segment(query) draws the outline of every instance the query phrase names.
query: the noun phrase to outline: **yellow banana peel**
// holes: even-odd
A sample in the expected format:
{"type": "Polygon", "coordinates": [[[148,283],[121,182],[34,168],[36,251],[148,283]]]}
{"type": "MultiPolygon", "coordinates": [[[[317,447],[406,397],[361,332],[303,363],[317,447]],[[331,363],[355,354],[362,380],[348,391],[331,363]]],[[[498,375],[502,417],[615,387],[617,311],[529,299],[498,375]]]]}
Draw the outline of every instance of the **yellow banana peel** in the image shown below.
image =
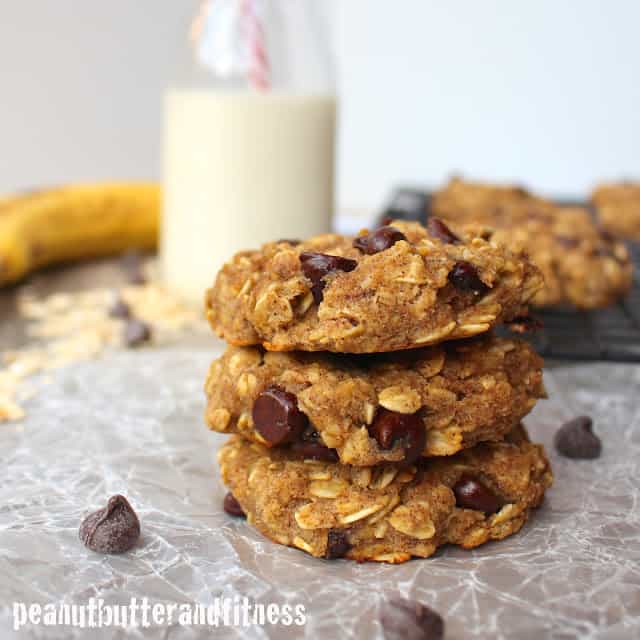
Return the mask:
{"type": "Polygon", "coordinates": [[[161,195],[159,185],[152,183],[101,183],[99,184],[73,185],[0,198],[0,286],[15,282],[39,268],[53,264],[115,254],[130,249],[150,250],[156,248],[158,241],[161,195]]]}

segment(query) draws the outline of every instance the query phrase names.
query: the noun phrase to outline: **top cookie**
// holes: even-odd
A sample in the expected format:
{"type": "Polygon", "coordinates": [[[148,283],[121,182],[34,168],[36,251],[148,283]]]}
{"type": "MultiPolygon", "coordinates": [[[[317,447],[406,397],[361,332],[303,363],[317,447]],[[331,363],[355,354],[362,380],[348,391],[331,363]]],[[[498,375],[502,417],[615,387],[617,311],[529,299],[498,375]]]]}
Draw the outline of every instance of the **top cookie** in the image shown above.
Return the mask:
{"type": "Polygon", "coordinates": [[[609,232],[618,238],[640,240],[640,182],[620,182],[618,183],[607,183],[599,185],[592,194],[592,202],[596,208],[600,224],[609,232]]]}
{"type": "Polygon", "coordinates": [[[485,332],[501,322],[523,314],[527,303],[544,284],[540,271],[523,255],[514,253],[476,233],[457,228],[450,230],[443,223],[431,222],[429,231],[417,223],[394,221],[388,225],[355,238],[332,234],[323,235],[301,242],[283,240],[264,245],[260,250],[240,252],[224,266],[206,297],[208,320],[216,332],[231,344],[241,346],[260,344],[272,351],[327,351],[349,353],[373,353],[415,348],[485,332]]]}
{"type": "Polygon", "coordinates": [[[514,252],[525,251],[543,273],[545,285],[533,298],[532,305],[539,307],[569,305],[585,309],[605,307],[613,303],[628,292],[632,283],[632,266],[626,248],[598,228],[586,209],[578,207],[561,207],[534,195],[519,187],[470,182],[455,178],[443,189],[436,193],[430,207],[433,213],[449,222],[460,224],[477,223],[491,228],[491,241],[505,245],[514,252]]]}

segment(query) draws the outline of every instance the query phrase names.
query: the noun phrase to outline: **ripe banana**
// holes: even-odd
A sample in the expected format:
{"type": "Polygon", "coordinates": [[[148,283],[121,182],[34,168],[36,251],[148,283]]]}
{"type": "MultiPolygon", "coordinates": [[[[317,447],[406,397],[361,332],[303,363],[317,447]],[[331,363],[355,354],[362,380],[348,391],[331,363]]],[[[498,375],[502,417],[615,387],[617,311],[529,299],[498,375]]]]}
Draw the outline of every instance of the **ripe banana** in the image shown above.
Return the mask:
{"type": "Polygon", "coordinates": [[[103,256],[131,249],[152,249],[157,246],[160,211],[160,186],[152,183],[106,183],[104,184],[74,185],[23,194],[0,199],[0,286],[17,281],[38,268],[56,263],[103,256]]]}

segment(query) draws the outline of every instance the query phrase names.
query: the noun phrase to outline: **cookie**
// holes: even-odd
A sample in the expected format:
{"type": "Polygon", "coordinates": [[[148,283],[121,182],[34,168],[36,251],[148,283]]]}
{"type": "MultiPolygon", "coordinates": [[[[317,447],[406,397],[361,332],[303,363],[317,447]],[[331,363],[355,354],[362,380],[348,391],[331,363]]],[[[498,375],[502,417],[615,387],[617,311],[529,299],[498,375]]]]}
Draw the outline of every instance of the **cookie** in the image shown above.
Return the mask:
{"type": "Polygon", "coordinates": [[[211,365],[206,385],[207,399],[206,421],[212,430],[240,434],[244,437],[271,447],[287,447],[291,453],[359,466],[369,466],[389,462],[412,462],[420,456],[446,456],[485,440],[499,440],[531,410],[538,398],[544,397],[542,378],[542,359],[522,340],[485,336],[392,354],[348,356],[328,353],[266,352],[260,348],[230,347],[221,358],[211,365]]]}
{"type": "Polygon", "coordinates": [[[544,307],[568,305],[583,309],[601,308],[613,304],[630,290],[632,283],[632,266],[626,247],[596,227],[587,209],[576,207],[559,207],[518,187],[499,186],[469,182],[456,178],[434,196],[431,208],[432,213],[451,223],[472,223],[490,228],[485,233],[493,242],[503,244],[516,252],[525,251],[544,275],[545,286],[533,297],[532,304],[538,307],[544,307]]]}
{"type": "Polygon", "coordinates": [[[543,285],[541,274],[527,259],[481,237],[458,230],[426,229],[418,223],[396,221],[371,233],[364,232],[356,238],[331,234],[316,237],[301,243],[286,241],[270,243],[258,250],[239,253],[224,266],[206,297],[208,319],[215,331],[228,342],[236,346],[261,345],[272,351],[326,351],[352,353],[373,353],[415,348],[485,332],[501,322],[521,314],[526,304],[543,285]]]}
{"type": "Polygon", "coordinates": [[[344,557],[358,561],[405,562],[413,556],[428,557],[440,546],[449,543],[471,549],[488,541],[502,539],[517,532],[527,520],[531,509],[538,506],[552,481],[552,474],[543,447],[529,443],[523,428],[517,427],[505,442],[481,444],[451,457],[423,459],[419,466],[388,465],[372,468],[361,468],[326,462],[295,459],[284,449],[270,449],[234,436],[219,451],[222,478],[247,515],[248,521],[263,534],[277,543],[296,547],[314,556],[330,559],[344,557]]]}
{"type": "Polygon", "coordinates": [[[592,194],[592,202],[596,209],[599,221],[602,227],[616,237],[640,241],[640,182],[620,182],[618,183],[607,183],[599,185],[592,194]]]}

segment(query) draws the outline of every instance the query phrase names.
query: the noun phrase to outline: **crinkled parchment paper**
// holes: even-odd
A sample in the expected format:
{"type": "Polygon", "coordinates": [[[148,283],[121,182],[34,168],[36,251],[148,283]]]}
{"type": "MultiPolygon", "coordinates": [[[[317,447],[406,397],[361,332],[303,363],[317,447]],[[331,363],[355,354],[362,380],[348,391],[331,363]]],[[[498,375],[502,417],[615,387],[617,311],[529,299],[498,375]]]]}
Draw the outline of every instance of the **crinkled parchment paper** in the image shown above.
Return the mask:
{"type": "MultiPolygon", "coordinates": [[[[258,602],[303,603],[309,620],[304,628],[271,627],[246,629],[156,628],[129,631],[127,637],[174,638],[246,637],[253,638],[381,638],[376,611],[383,597],[399,594],[424,601],[446,618],[447,638],[640,638],[640,367],[605,364],[555,367],[545,373],[551,400],[541,402],[527,421],[533,439],[543,442],[551,456],[556,479],[544,505],[517,536],[470,551],[446,548],[432,558],[395,566],[319,560],[266,541],[243,521],[233,520],[221,511],[224,493],[213,454],[223,439],[203,426],[203,382],[208,363],[217,353],[213,350],[160,350],[117,354],[57,372],[53,381],[31,401],[24,423],[0,425],[0,605],[10,605],[13,601],[82,603],[99,596],[107,603],[127,603],[132,595],[155,602],[199,602],[210,605],[216,596],[244,595],[258,602]],[[76,533],[85,511],[102,506],[109,495],[120,492],[128,496],[142,518],[143,538],[137,549],[123,556],[102,557],[83,548],[76,533]],[[552,449],[552,433],[560,423],[581,413],[591,414],[604,443],[603,457],[592,462],[560,459],[552,449]]],[[[28,638],[124,637],[124,633],[108,628],[91,633],[79,629],[27,626],[15,637],[28,638]]],[[[0,613],[0,637],[12,637],[12,608],[4,606],[0,613]]]]}

